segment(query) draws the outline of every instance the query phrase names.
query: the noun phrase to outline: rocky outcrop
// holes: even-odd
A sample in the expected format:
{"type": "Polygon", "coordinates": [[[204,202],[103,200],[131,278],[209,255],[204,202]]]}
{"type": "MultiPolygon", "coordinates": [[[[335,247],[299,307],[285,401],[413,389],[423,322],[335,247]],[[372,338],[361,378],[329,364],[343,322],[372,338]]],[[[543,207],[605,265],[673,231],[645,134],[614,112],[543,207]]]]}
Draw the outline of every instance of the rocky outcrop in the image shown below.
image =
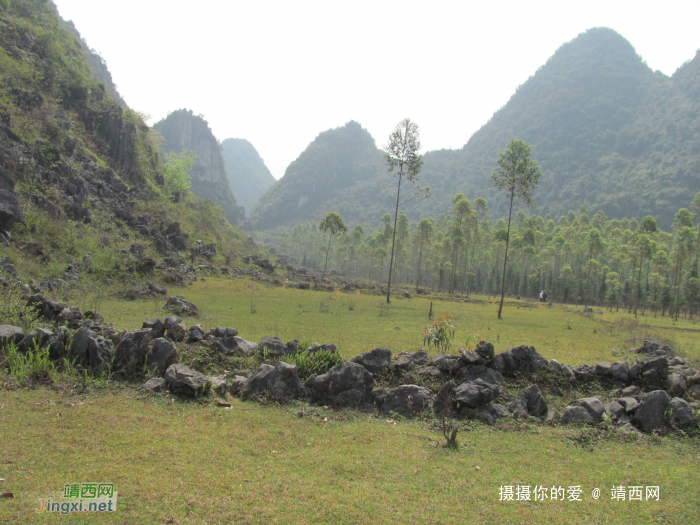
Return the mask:
{"type": "Polygon", "coordinates": [[[352,362],[360,365],[367,369],[372,374],[376,374],[388,368],[391,363],[391,359],[392,353],[390,349],[378,347],[368,352],[362,354],[351,359],[352,362]]]}
{"type": "Polygon", "coordinates": [[[0,167],[0,245],[9,245],[10,238],[15,224],[23,222],[22,210],[22,206],[14,190],[15,184],[14,179],[10,173],[2,167],[0,167]]]}
{"type": "Polygon", "coordinates": [[[190,396],[198,396],[205,395],[209,390],[211,386],[211,382],[209,378],[195,371],[183,364],[173,364],[167,370],[165,376],[165,380],[171,392],[178,393],[190,396]]]}
{"type": "Polygon", "coordinates": [[[415,385],[403,385],[386,392],[382,399],[381,410],[386,413],[394,412],[404,417],[410,418],[423,413],[430,409],[433,393],[427,388],[415,385]]]}
{"type": "Polygon", "coordinates": [[[190,172],[191,180],[191,190],[200,197],[212,200],[221,205],[229,222],[234,225],[240,224],[244,219],[244,210],[239,207],[233,194],[226,173],[220,147],[206,121],[200,116],[193,115],[192,111],[183,109],[171,113],[167,118],[156,123],[153,128],[164,136],[166,143],[162,148],[163,153],[178,153],[188,150],[196,154],[197,158],[190,172]]]}
{"type": "Polygon", "coordinates": [[[267,395],[278,401],[288,401],[300,397],[303,393],[303,388],[297,373],[296,366],[279,361],[275,367],[264,363],[246,382],[242,389],[242,397],[245,399],[254,395],[267,395]]]}
{"type": "Polygon", "coordinates": [[[313,374],[304,384],[306,398],[313,402],[318,402],[357,405],[364,402],[369,402],[373,401],[372,390],[374,383],[373,375],[365,367],[356,363],[346,361],[329,369],[326,374],[319,375],[313,374]]]}

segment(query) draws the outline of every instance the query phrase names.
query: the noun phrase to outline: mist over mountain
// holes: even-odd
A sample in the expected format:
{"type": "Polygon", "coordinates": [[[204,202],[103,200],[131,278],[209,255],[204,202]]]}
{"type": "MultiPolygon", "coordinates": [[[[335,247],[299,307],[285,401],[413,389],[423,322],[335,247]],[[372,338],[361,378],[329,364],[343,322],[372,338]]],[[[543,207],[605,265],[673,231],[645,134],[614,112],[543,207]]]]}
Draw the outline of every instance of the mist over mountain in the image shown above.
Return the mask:
{"type": "Polygon", "coordinates": [[[263,194],[254,207],[250,216],[251,223],[258,229],[268,229],[286,225],[291,226],[299,221],[320,219],[330,211],[336,211],[351,222],[362,222],[378,219],[386,210],[386,206],[390,205],[392,192],[385,184],[377,184],[386,180],[384,159],[371,135],[354,120],[341,127],[322,132],[287,169],[284,176],[263,194]]]}
{"type": "Polygon", "coordinates": [[[164,136],[166,142],[160,149],[166,153],[172,152],[179,153],[188,150],[196,154],[197,158],[190,172],[191,180],[191,190],[200,197],[212,200],[221,205],[227,218],[231,224],[236,225],[240,223],[244,217],[243,209],[238,205],[230,187],[220,146],[207,123],[201,116],[193,115],[191,110],[182,109],[173,112],[164,119],[154,124],[153,128],[164,136]]]}
{"type": "MultiPolygon", "coordinates": [[[[655,216],[662,227],[669,228],[675,212],[700,190],[700,131],[698,124],[700,101],[700,54],[685,64],[670,78],[649,68],[627,40],[611,29],[594,27],[564,45],[516,91],[509,101],[460,149],[426,152],[419,182],[432,187],[432,198],[415,200],[402,207],[412,220],[448,212],[451,196],[462,191],[468,198],[486,197],[494,218],[506,215],[506,199],[489,182],[498,157],[512,138],[520,138],[532,145],[532,157],[540,163],[544,174],[533,196],[539,213],[557,216],[585,204],[591,210],[601,209],[611,218],[655,216]]],[[[320,217],[321,209],[335,210],[351,223],[377,219],[391,208],[369,190],[368,181],[388,178],[381,154],[367,132],[361,148],[348,140],[331,140],[339,130],[324,131],[288,169],[283,178],[262,196],[251,218],[256,228],[266,229],[320,217]],[[270,213],[272,203],[289,203],[275,211],[270,213]]]]}
{"type": "Polygon", "coordinates": [[[255,203],[262,194],[275,183],[275,180],[254,146],[248,140],[236,138],[230,138],[224,140],[221,144],[226,173],[232,190],[236,196],[238,203],[244,207],[247,215],[249,215],[255,203]]]}

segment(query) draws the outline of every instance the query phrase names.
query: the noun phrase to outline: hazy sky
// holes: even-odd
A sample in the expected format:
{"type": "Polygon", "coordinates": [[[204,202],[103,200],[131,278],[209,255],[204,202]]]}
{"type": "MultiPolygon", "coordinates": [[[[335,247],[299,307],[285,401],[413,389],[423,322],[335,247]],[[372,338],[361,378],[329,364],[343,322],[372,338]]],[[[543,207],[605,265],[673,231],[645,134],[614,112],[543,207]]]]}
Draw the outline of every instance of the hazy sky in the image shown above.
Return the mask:
{"type": "Polygon", "coordinates": [[[150,125],[182,107],[204,116],[218,139],[245,138],[255,146],[276,179],[281,177],[287,167],[320,132],[356,120],[371,133],[380,148],[398,122],[407,116],[420,126],[423,151],[460,147],[507,101],[517,88],[562,45],[590,27],[611,27],[628,39],[651,68],[670,75],[700,48],[700,0],[509,1],[313,0],[119,0],[54,0],[64,20],[72,20],[89,45],[104,56],[118,89],[129,106],[151,116],[150,125]]]}

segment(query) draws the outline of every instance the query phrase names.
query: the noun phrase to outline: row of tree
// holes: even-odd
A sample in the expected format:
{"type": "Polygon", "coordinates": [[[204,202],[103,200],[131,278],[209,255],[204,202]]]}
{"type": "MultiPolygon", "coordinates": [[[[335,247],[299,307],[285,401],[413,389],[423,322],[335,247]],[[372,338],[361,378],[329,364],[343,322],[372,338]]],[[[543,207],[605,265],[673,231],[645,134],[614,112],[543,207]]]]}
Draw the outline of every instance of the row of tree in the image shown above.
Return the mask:
{"type": "Polygon", "coordinates": [[[682,310],[692,316],[700,309],[700,224],[700,193],[692,202],[692,209],[679,209],[671,232],[659,230],[654,218],[611,220],[601,211],[592,214],[584,207],[556,219],[550,216],[530,215],[521,210],[514,217],[509,235],[507,222],[502,219],[491,222],[488,203],[482,197],[471,201],[462,194],[456,194],[448,213],[411,223],[404,212],[399,212],[395,229],[391,215],[385,214],[377,225],[359,225],[345,233],[340,232],[332,245],[328,234],[309,222],[298,224],[280,238],[280,251],[310,267],[323,268],[326,255],[330,268],[349,277],[365,279],[370,283],[384,284],[388,279],[391,242],[395,238],[394,282],[413,285],[417,290],[428,289],[450,293],[472,293],[499,294],[503,281],[506,295],[537,297],[543,289],[556,301],[627,309],[631,312],[653,310],[654,314],[678,316],[682,310]],[[505,273],[506,242],[510,236],[509,249],[505,273]]]}
{"type": "Polygon", "coordinates": [[[692,316],[700,304],[700,225],[696,228],[693,221],[700,216],[700,192],[691,203],[694,213],[684,207],[677,211],[671,232],[662,232],[653,216],[646,216],[639,223],[636,219],[610,220],[600,209],[592,217],[585,206],[555,220],[548,214],[544,217],[519,210],[513,222],[513,204],[517,199],[529,207],[542,173],[538,164],[530,158],[531,150],[527,143],[514,138],[499,156],[491,181],[498,190],[505,190],[508,201],[508,220],[490,221],[488,202],[481,196],[472,203],[462,192],[453,196],[450,209],[436,219],[424,218],[413,224],[400,208],[403,198],[411,193],[402,188],[402,182],[416,185],[413,194],[429,196],[430,189],[416,186],[422,163],[417,125],[406,119],[397,126],[385,148],[388,172],[398,179],[393,218],[388,212],[382,217],[379,226],[358,225],[350,233],[339,214],[331,211],[316,228],[309,223],[297,225],[279,238],[281,252],[297,257],[305,265],[316,266],[319,253],[324,252],[323,277],[329,262],[346,275],[366,278],[379,284],[387,273],[387,303],[390,299],[391,281],[414,284],[418,292],[422,286],[448,292],[502,294],[498,314],[500,319],[505,294],[535,297],[544,292],[562,302],[607,305],[610,309],[623,307],[636,314],[640,309],[678,316],[683,308],[692,316]],[[340,236],[332,257],[332,240],[340,236]]]}

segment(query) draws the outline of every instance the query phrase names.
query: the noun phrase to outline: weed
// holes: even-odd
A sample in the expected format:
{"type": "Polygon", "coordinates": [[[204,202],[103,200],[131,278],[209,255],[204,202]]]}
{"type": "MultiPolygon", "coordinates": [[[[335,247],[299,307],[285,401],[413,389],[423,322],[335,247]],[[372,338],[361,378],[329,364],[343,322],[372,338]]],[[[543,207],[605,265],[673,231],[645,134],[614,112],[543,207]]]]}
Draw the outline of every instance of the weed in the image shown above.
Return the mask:
{"type": "Polygon", "coordinates": [[[32,307],[26,306],[25,291],[21,285],[13,283],[0,294],[0,324],[4,324],[21,327],[26,332],[33,330],[38,325],[40,316],[38,312],[32,307]]]}
{"type": "Polygon", "coordinates": [[[24,354],[19,353],[15,344],[11,344],[7,347],[5,360],[9,374],[15,378],[20,385],[26,380],[33,380],[53,382],[55,373],[55,366],[49,356],[49,348],[39,349],[35,343],[35,348],[24,354]]]}
{"type": "Polygon", "coordinates": [[[323,302],[321,302],[320,305],[320,313],[328,313],[330,312],[330,308],[329,305],[328,305],[323,302]]]}
{"type": "Polygon", "coordinates": [[[324,350],[308,351],[300,346],[296,353],[289,356],[285,356],[285,360],[297,367],[297,372],[300,378],[305,379],[314,374],[324,374],[332,367],[340,363],[342,356],[339,352],[331,352],[324,350]]]}
{"type": "Polygon", "coordinates": [[[438,318],[431,322],[426,328],[423,334],[424,338],[424,343],[429,349],[432,345],[438,350],[442,351],[442,353],[446,353],[450,346],[451,342],[455,335],[455,327],[450,323],[453,319],[452,317],[446,314],[441,314],[438,318]]]}

